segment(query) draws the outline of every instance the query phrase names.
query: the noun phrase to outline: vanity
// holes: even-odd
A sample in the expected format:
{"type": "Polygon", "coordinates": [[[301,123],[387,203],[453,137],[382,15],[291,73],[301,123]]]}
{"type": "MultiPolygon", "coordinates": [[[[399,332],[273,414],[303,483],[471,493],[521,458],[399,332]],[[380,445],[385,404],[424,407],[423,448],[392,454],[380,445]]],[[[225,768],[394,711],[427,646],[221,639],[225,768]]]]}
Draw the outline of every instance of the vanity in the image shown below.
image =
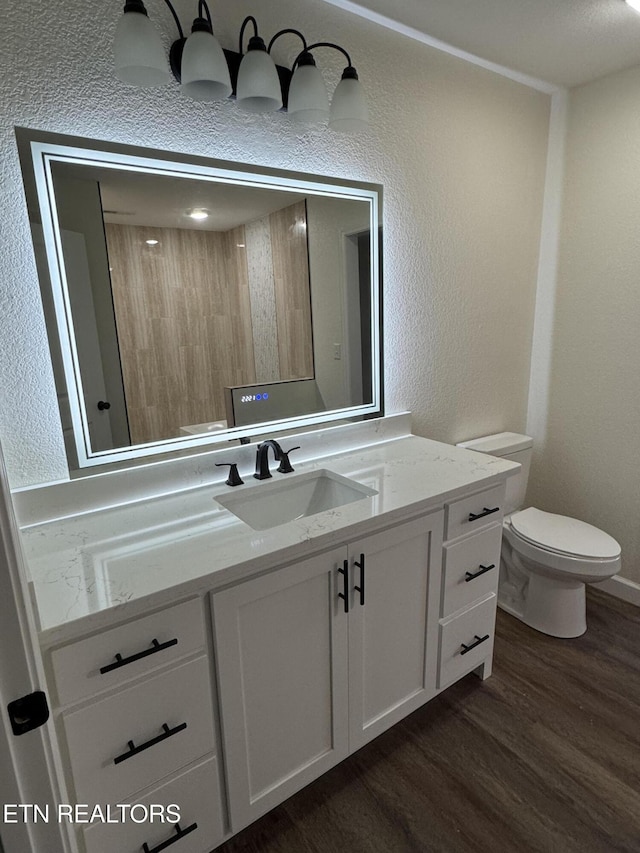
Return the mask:
{"type": "Polygon", "coordinates": [[[296,174],[23,130],[17,132],[45,313],[69,480],[14,491],[39,674],[52,714],[45,731],[57,802],[80,805],[86,820],[65,824],[68,853],[207,853],[467,674],[491,674],[503,506],[507,479],[519,465],[413,435],[408,413],[383,415],[380,248],[382,187],[342,179],[296,174]],[[258,443],[277,438],[290,461],[279,471],[258,443]]]}
{"type": "MultiPolygon", "coordinates": [[[[18,497],[23,539],[46,673],[63,800],[83,804],[130,804],[180,806],[180,824],[136,823],[136,810],[125,824],[100,822],[69,828],[73,850],[97,853],[173,850],[207,853],[466,674],[487,678],[491,671],[503,500],[506,480],[518,465],[410,435],[408,415],[399,415],[306,435],[308,450],[292,474],[273,473],[272,479],[229,488],[213,464],[218,451],[200,458],[199,469],[210,460],[211,482],[191,485],[130,501],[113,487],[92,492],[86,481],[45,489],[18,497]],[[324,477],[363,491],[356,500],[256,530],[219,502],[233,497],[243,508],[264,492],[276,504],[278,492],[324,477]],[[86,511],[73,511],[78,490],[86,511]]],[[[254,445],[242,448],[241,473],[252,469],[254,445]]],[[[126,491],[127,472],[112,475],[126,491]]]]}

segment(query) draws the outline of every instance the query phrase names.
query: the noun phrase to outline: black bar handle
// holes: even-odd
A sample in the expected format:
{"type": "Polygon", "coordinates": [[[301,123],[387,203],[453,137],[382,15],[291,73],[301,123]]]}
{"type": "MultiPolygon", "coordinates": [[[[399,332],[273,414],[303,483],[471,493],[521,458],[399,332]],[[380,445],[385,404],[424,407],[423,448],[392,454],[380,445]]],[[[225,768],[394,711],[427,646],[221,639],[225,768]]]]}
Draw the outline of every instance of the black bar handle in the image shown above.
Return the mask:
{"type": "Polygon", "coordinates": [[[475,637],[475,641],[469,645],[461,644],[462,652],[461,650],[460,655],[464,655],[484,642],[489,639],[490,635],[488,634],[483,637],[479,637],[478,635],[474,635],[475,637]]]}
{"type": "Polygon", "coordinates": [[[165,722],[162,727],[164,733],[136,747],[133,741],[128,741],[128,751],[120,755],[114,759],[114,764],[118,764],[161,742],[186,729],[188,724],[185,722],[171,729],[165,722]]]}
{"type": "Polygon", "coordinates": [[[479,571],[472,573],[468,571],[465,574],[465,582],[469,582],[474,579],[495,568],[495,564],[491,564],[487,566],[480,564],[479,567],[479,571]]]}
{"type": "Polygon", "coordinates": [[[484,507],[482,512],[478,514],[470,513],[468,520],[471,522],[485,517],[489,515],[500,511],[500,507],[490,508],[484,507]]]}
{"type": "Polygon", "coordinates": [[[360,561],[354,561],[354,566],[360,568],[360,586],[354,586],[354,589],[360,593],[360,605],[364,607],[365,601],[365,556],[362,552],[360,556],[360,561]]]}
{"type": "Polygon", "coordinates": [[[151,648],[144,650],[124,659],[118,652],[115,656],[115,662],[99,669],[100,674],[105,674],[119,668],[127,665],[143,658],[161,651],[177,644],[179,639],[175,638],[160,644],[157,639],[153,639],[151,643],[151,648]]]}
{"type": "Polygon", "coordinates": [[[348,572],[349,566],[348,561],[346,558],[343,562],[343,567],[338,569],[338,573],[343,574],[343,592],[338,594],[338,598],[343,599],[344,603],[344,613],[349,613],[349,587],[348,572]]]}
{"type": "Polygon", "coordinates": [[[175,825],[176,835],[168,839],[168,840],[153,848],[149,848],[148,844],[145,842],[142,846],[144,853],[159,853],[175,843],[185,836],[196,830],[198,826],[196,822],[184,829],[181,829],[179,824],[175,825]]]}

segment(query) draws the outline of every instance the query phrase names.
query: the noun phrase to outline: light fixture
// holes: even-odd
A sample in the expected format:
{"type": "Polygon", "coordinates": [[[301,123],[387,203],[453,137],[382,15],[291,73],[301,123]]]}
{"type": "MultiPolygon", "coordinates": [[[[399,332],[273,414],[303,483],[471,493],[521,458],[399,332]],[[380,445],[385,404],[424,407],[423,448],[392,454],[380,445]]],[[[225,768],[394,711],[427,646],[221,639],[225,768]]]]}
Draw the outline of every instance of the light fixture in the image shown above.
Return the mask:
{"type": "Polygon", "coordinates": [[[329,125],[332,129],[344,132],[356,132],[367,127],[369,122],[368,117],[368,108],[356,70],[353,66],[349,65],[343,72],[341,81],[336,88],[332,101],[329,125]]]}
{"type": "Polygon", "coordinates": [[[236,91],[236,100],[239,106],[246,111],[256,113],[277,111],[283,106],[282,93],[278,73],[274,62],[269,53],[263,40],[258,34],[257,23],[253,16],[249,16],[244,20],[240,33],[240,54],[242,54],[242,46],[244,31],[247,24],[251,22],[254,27],[254,33],[249,42],[247,51],[242,58],[238,72],[236,91]]]}
{"type": "Polygon", "coordinates": [[[171,79],[171,74],[159,32],[149,19],[142,0],[126,0],[123,15],[118,22],[114,44],[114,57],[117,77],[123,82],[142,87],[162,85],[171,79]]]}
{"type": "Polygon", "coordinates": [[[139,86],[157,86],[170,80],[170,68],[183,93],[197,101],[216,101],[233,98],[241,109],[253,113],[287,111],[296,122],[309,123],[329,120],[329,128],[354,133],[368,126],[368,114],[365,96],[349,54],[340,46],[327,41],[309,45],[298,29],[286,28],[276,33],[267,46],[259,34],[256,19],[252,16],[246,17],[240,31],[238,52],[223,49],[214,36],[211,17],[206,0],[198,0],[198,12],[187,39],[171,1],[164,0],[173,15],[180,37],[171,44],[168,64],[159,33],[149,19],[143,0],[125,0],[124,13],[117,26],[114,47],[116,74],[124,82],[139,86]],[[347,62],[330,107],[325,83],[312,52],[321,48],[330,48],[342,52],[347,62]],[[289,32],[301,39],[303,47],[291,69],[274,64],[271,53],[274,42],[289,32]],[[254,28],[245,53],[243,41],[246,29],[250,25],[254,28]]]}
{"type": "Polygon", "coordinates": [[[189,217],[196,221],[203,221],[207,219],[209,215],[208,211],[204,209],[194,209],[188,212],[189,217]]]}
{"type": "Polygon", "coordinates": [[[325,83],[312,55],[308,50],[304,50],[299,56],[293,72],[288,95],[288,112],[296,121],[305,122],[316,122],[326,120],[329,116],[329,102],[325,83]]]}
{"type": "Polygon", "coordinates": [[[149,239],[145,241],[147,245],[152,246],[154,246],[159,244],[159,241],[156,239],[149,239]]]}
{"type": "Polygon", "coordinates": [[[223,51],[213,33],[209,10],[204,0],[199,1],[198,16],[193,22],[191,35],[186,39],[181,58],[181,90],[196,101],[212,101],[226,99],[232,92],[229,70],[223,51]],[[207,17],[203,17],[203,11],[207,17]]]}
{"type": "Polygon", "coordinates": [[[626,3],[635,11],[639,13],[640,13],[640,0],[626,0],[626,3]]]}

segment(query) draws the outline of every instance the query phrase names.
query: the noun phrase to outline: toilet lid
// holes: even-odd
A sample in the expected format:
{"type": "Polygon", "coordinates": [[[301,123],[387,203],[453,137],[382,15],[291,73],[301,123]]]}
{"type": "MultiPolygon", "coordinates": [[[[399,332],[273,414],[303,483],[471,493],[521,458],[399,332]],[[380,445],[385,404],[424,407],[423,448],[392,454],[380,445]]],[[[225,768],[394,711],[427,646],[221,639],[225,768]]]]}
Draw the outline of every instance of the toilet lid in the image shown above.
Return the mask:
{"type": "Polygon", "coordinates": [[[603,558],[613,558],[620,555],[621,549],[616,540],[596,527],[575,519],[542,511],[532,507],[513,514],[510,519],[511,524],[515,531],[524,538],[547,549],[580,557],[603,558]]]}

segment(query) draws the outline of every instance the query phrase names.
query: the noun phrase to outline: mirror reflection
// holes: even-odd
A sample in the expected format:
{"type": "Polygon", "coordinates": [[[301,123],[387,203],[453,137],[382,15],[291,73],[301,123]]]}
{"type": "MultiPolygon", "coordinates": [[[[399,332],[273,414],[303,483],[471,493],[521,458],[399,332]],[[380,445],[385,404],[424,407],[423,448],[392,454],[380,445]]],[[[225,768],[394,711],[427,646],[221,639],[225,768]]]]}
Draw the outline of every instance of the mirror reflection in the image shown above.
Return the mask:
{"type": "Polygon", "coordinates": [[[375,194],[320,184],[313,191],[305,181],[240,180],[235,172],[200,175],[159,160],[157,169],[114,162],[94,151],[91,158],[53,155],[44,158],[46,179],[38,187],[41,211],[44,185],[55,211],[49,240],[39,241],[34,226],[34,245],[46,245],[60,347],[51,347],[60,394],[63,429],[74,438],[79,466],[113,458],[114,451],[179,443],[201,436],[210,440],[248,435],[252,426],[379,410],[377,334],[377,256],[372,264],[375,194]]]}

